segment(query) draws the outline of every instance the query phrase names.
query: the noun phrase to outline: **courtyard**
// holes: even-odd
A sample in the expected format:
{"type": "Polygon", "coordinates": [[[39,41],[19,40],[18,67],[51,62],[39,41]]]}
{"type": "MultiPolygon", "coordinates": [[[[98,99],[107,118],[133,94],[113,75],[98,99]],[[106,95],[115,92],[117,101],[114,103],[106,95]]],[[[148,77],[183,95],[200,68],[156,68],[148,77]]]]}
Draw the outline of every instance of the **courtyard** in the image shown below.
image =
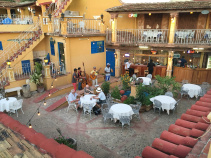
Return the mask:
{"type": "Polygon", "coordinates": [[[164,111],[159,115],[158,111],[155,114],[152,108],[149,112],[140,113],[141,121],[134,117],[131,121],[131,128],[122,128],[119,122],[115,123],[109,120],[104,125],[102,115],[97,116],[93,114],[91,120],[88,116],[84,116],[82,109],[79,109],[78,114],[72,109],[67,112],[67,107],[60,108],[50,112],[44,111],[47,107],[56,101],[65,96],[65,95],[58,96],[54,98],[50,99],[46,101],[47,105],[44,107],[43,102],[37,103],[33,102],[34,98],[40,96],[40,93],[36,93],[30,98],[24,99],[23,103],[23,107],[24,115],[19,110],[19,117],[14,114],[10,115],[23,124],[26,124],[40,105],[41,105],[40,111],[41,115],[39,116],[35,115],[31,122],[33,129],[43,134],[49,138],[54,138],[60,136],[56,129],[60,128],[62,133],[65,137],[69,137],[77,139],[77,150],[82,150],[86,152],[92,156],[96,158],[129,158],[141,155],[142,151],[146,146],[150,146],[155,138],[159,137],[163,130],[168,130],[169,124],[174,124],[177,119],[188,109],[197,101],[194,99],[190,99],[184,98],[180,101],[176,111],[173,115],[171,110],[169,115],[164,111]]]}

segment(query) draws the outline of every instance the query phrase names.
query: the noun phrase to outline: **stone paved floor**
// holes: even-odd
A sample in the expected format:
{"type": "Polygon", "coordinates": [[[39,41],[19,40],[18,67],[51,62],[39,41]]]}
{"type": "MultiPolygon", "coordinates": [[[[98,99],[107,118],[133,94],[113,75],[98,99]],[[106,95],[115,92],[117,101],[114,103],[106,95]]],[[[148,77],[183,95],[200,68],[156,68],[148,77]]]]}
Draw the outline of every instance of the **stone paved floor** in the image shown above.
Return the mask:
{"type": "Polygon", "coordinates": [[[67,137],[72,137],[76,139],[78,144],[78,150],[82,150],[86,152],[96,158],[132,158],[138,155],[141,155],[143,149],[147,146],[152,144],[154,138],[159,137],[163,130],[168,130],[169,125],[175,123],[176,119],[180,118],[181,114],[183,113],[197,101],[194,98],[189,100],[185,98],[181,100],[177,110],[173,116],[172,111],[169,116],[165,111],[160,114],[158,113],[154,113],[153,110],[140,114],[141,120],[133,118],[131,122],[131,129],[126,128],[122,129],[118,122],[116,123],[109,121],[105,125],[102,119],[102,115],[98,116],[92,115],[92,119],[90,121],[89,116],[85,117],[82,112],[82,109],[79,110],[78,116],[75,111],[71,110],[67,113],[66,110],[67,108],[58,109],[52,112],[47,112],[43,109],[47,109],[46,108],[64,95],[56,97],[47,101],[47,105],[43,107],[43,102],[39,103],[33,103],[34,98],[41,94],[34,94],[32,98],[24,99],[23,105],[23,109],[24,113],[23,115],[20,110],[18,118],[15,113],[10,116],[19,121],[23,124],[26,124],[37,108],[41,105],[40,111],[41,115],[39,116],[35,115],[31,122],[33,127],[37,132],[41,132],[49,138],[53,138],[59,136],[59,135],[55,129],[60,128],[63,134],[67,137]]]}

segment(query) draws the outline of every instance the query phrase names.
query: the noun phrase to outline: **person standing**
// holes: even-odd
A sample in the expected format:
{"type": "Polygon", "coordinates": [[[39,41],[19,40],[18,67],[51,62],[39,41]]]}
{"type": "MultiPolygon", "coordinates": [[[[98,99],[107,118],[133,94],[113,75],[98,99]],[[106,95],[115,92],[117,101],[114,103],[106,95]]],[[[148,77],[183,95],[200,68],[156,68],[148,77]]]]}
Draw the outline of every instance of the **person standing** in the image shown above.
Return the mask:
{"type": "Polygon", "coordinates": [[[129,75],[130,77],[134,74],[134,70],[135,69],[131,68],[132,63],[133,64],[129,58],[128,62],[125,63],[125,70],[128,71],[129,71],[129,75]]]}
{"type": "Polygon", "coordinates": [[[72,76],[72,82],[75,92],[77,88],[77,69],[75,67],[74,72],[72,76]]]}
{"type": "Polygon", "coordinates": [[[113,71],[112,70],[110,67],[110,63],[107,63],[107,67],[106,65],[104,72],[105,72],[105,81],[109,81],[110,79],[111,74],[109,74],[113,71]]]}
{"type": "Polygon", "coordinates": [[[150,74],[154,73],[153,72],[153,67],[155,67],[155,64],[154,64],[152,59],[151,59],[147,66],[148,68],[149,75],[150,74]]]}
{"type": "Polygon", "coordinates": [[[90,78],[92,79],[92,85],[94,86],[98,84],[98,79],[97,78],[98,74],[96,70],[96,68],[94,65],[93,69],[90,74],[90,78]]]}
{"type": "Polygon", "coordinates": [[[186,58],[185,60],[184,56],[182,56],[181,63],[180,62],[180,67],[185,67],[185,63],[187,63],[186,58]]]}
{"type": "Polygon", "coordinates": [[[79,79],[83,76],[82,75],[81,72],[82,74],[81,68],[82,67],[78,67],[78,77],[79,79]]]}

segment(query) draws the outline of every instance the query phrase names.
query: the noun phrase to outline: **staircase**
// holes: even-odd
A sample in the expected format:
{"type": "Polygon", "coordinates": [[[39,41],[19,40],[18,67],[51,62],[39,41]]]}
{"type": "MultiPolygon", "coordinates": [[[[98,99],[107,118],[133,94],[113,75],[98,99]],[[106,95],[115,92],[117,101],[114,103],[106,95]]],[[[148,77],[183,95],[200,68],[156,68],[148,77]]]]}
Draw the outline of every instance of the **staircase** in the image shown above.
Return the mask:
{"type": "Polygon", "coordinates": [[[39,44],[42,39],[44,39],[44,35],[41,30],[39,21],[38,23],[36,23],[31,27],[25,31],[21,33],[18,37],[16,37],[12,43],[8,44],[4,50],[0,55],[0,86],[9,84],[8,83],[7,65],[6,61],[9,59],[11,61],[11,65],[13,68],[17,68],[15,67],[17,63],[21,62],[21,58],[22,59],[39,44]],[[17,59],[15,62],[13,61],[16,59],[17,59]]]}
{"type": "MultiPolygon", "coordinates": [[[[60,3],[62,4],[57,5],[57,10],[56,8],[52,14],[53,17],[56,17],[62,15],[60,14],[65,12],[63,11],[66,11],[70,4],[71,4],[72,0],[65,0],[60,3]]],[[[58,1],[57,2],[58,4],[58,1]]]]}
{"type": "Polygon", "coordinates": [[[7,64],[6,62],[8,59],[12,62],[13,61],[21,55],[22,55],[22,53],[26,52],[28,48],[31,48],[36,46],[39,42],[35,42],[42,37],[43,39],[44,37],[44,33],[43,35],[39,24],[39,23],[37,23],[31,27],[27,30],[20,34],[12,43],[7,45],[7,46],[2,53],[1,55],[0,53],[0,72],[5,69],[7,64]]]}

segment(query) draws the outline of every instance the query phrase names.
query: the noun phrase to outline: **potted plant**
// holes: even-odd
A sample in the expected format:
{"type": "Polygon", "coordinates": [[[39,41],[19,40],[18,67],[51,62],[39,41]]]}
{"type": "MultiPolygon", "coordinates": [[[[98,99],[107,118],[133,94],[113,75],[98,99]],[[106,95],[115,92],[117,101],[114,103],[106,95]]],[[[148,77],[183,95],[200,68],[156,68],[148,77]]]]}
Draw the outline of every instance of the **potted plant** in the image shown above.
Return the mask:
{"type": "Polygon", "coordinates": [[[119,90],[117,86],[116,86],[111,93],[111,97],[118,100],[119,101],[120,101],[121,95],[119,90]]]}
{"type": "Polygon", "coordinates": [[[30,82],[35,83],[37,87],[37,91],[40,93],[44,91],[44,86],[42,76],[42,64],[37,62],[35,62],[35,72],[31,75],[30,76],[30,82]]]}
{"type": "Polygon", "coordinates": [[[54,140],[58,142],[59,144],[63,144],[73,149],[77,150],[77,141],[75,139],[71,138],[65,138],[62,134],[60,129],[58,128],[57,127],[57,131],[60,135],[60,136],[55,138],[54,140]]]}
{"type": "Polygon", "coordinates": [[[124,104],[130,104],[128,105],[132,104],[135,104],[136,102],[135,101],[135,97],[131,96],[129,96],[124,102],[124,104]]]}
{"type": "Polygon", "coordinates": [[[127,72],[123,75],[121,75],[122,87],[123,90],[130,90],[130,77],[128,72],[127,72]]]}
{"type": "Polygon", "coordinates": [[[102,90],[107,97],[108,92],[109,94],[110,86],[110,82],[107,82],[105,80],[101,86],[102,90]]]}

